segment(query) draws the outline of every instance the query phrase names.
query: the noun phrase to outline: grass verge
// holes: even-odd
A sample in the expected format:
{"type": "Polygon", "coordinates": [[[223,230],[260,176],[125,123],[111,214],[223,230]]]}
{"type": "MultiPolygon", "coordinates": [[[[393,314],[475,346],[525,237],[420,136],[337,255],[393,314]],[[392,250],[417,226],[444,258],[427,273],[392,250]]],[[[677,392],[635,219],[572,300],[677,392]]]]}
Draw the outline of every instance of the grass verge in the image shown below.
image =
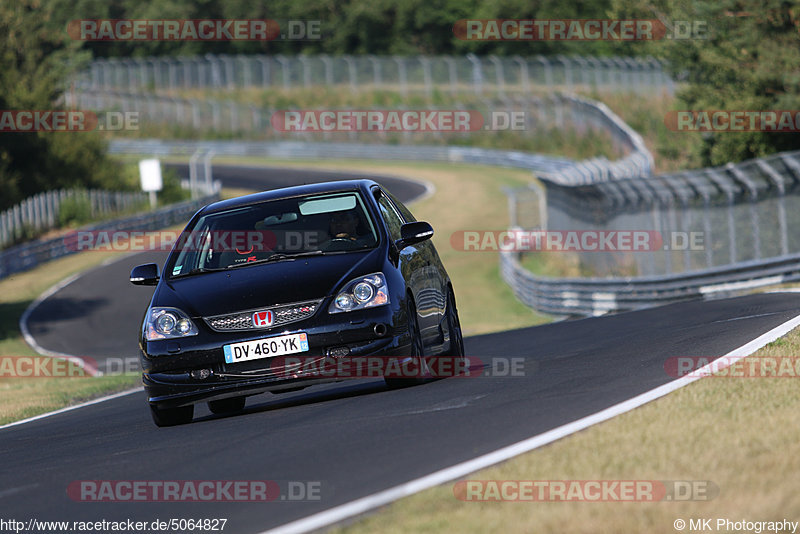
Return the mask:
{"type": "MultiPolygon", "coordinates": [[[[0,424],[6,423],[33,416],[110,393],[134,387],[140,383],[140,378],[132,375],[121,375],[90,378],[0,378],[0,424]]],[[[35,352],[25,342],[19,329],[19,319],[27,307],[43,292],[63,279],[116,258],[120,254],[112,252],[93,252],[72,255],[44,264],[30,271],[15,274],[0,281],[0,356],[36,356],[35,352]]]]}

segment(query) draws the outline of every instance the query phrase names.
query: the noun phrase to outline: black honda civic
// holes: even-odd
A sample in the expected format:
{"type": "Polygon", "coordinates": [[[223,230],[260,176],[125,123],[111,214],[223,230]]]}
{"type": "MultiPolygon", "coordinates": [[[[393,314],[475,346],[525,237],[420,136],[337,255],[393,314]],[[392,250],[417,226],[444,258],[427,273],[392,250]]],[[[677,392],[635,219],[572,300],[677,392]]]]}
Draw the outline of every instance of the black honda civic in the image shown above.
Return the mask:
{"type": "Polygon", "coordinates": [[[429,365],[432,358],[447,357],[463,363],[463,342],[452,283],[430,239],[434,230],[427,222],[417,221],[406,207],[384,188],[371,180],[353,180],[289,187],[213,203],[197,212],[181,234],[160,273],[156,263],[136,266],[129,277],[134,285],[157,285],[143,321],[140,340],[143,380],[153,420],[159,427],[191,422],[195,403],[206,402],[213,413],[233,413],[243,410],[247,396],[265,392],[281,393],[352,376],[375,376],[362,370],[377,371],[391,388],[419,383],[431,376],[429,365]]]}

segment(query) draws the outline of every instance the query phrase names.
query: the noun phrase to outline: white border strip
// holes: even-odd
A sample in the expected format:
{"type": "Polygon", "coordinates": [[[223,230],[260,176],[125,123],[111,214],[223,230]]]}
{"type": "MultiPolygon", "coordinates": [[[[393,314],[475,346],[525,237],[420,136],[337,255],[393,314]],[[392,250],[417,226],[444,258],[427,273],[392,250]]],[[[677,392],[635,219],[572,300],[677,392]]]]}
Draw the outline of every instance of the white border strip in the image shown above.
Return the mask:
{"type": "Polygon", "coordinates": [[[82,358],[77,356],[50,350],[41,346],[32,335],[28,327],[28,321],[33,311],[47,299],[77,280],[97,269],[102,268],[123,260],[135,254],[137,252],[112,257],[96,265],[72,275],[60,281],[49,288],[35,299],[26,309],[20,317],[18,326],[26,343],[38,354],[49,357],[68,360],[85,369],[90,376],[102,376],[102,372],[82,358]]]}
{"type": "Polygon", "coordinates": [[[727,292],[745,289],[750,289],[760,287],[767,285],[773,285],[783,283],[784,275],[777,275],[769,277],[736,282],[732,282],[702,286],[698,289],[703,296],[719,292],[727,292]]]}
{"type": "MultiPolygon", "coordinates": [[[[532,450],[629,411],[666,395],[704,377],[702,372],[712,366],[712,362],[688,376],[687,375],[591,415],[473,459],[347,503],[277,527],[266,531],[262,534],[283,533],[303,533],[323,528],[423,490],[450,481],[532,450]]],[[[800,314],[723,356],[726,367],[751,354],[800,325],[800,314]]],[[[725,367],[715,367],[716,372],[725,367]]]]}
{"type": "Polygon", "coordinates": [[[13,422],[0,426],[0,430],[20,425],[49,417],[55,415],[71,411],[121,397],[143,391],[141,387],[127,390],[110,395],[91,400],[83,403],[63,408],[21,420],[13,422]]]}
{"type": "Polygon", "coordinates": [[[25,341],[34,351],[43,356],[54,358],[67,360],[86,370],[90,376],[96,376],[99,372],[94,366],[90,365],[82,358],[76,356],[49,350],[39,345],[31,333],[28,327],[28,320],[35,309],[48,298],[59,291],[80,278],[84,273],[80,272],[72,275],[64,279],[52,286],[34,300],[24,311],[19,320],[19,328],[25,341]]]}

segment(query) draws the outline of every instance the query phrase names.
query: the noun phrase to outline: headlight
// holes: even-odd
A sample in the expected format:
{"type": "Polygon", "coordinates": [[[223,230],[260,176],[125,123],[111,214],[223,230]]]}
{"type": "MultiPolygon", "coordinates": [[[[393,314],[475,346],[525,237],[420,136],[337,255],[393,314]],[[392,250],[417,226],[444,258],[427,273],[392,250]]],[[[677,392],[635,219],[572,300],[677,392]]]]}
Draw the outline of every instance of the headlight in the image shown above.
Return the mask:
{"type": "Polygon", "coordinates": [[[353,294],[356,300],[360,303],[368,302],[375,294],[375,290],[373,285],[367,282],[361,282],[356,284],[353,291],[353,294]]]}
{"type": "Polygon", "coordinates": [[[384,305],[389,303],[388,291],[385,277],[381,272],[357,278],[347,283],[344,287],[337,295],[329,308],[329,313],[338,313],[379,306],[384,305]]]}
{"type": "Polygon", "coordinates": [[[175,308],[168,308],[154,307],[149,310],[145,323],[146,338],[148,341],[168,339],[185,337],[197,335],[198,331],[196,327],[189,317],[183,312],[175,308]]]}

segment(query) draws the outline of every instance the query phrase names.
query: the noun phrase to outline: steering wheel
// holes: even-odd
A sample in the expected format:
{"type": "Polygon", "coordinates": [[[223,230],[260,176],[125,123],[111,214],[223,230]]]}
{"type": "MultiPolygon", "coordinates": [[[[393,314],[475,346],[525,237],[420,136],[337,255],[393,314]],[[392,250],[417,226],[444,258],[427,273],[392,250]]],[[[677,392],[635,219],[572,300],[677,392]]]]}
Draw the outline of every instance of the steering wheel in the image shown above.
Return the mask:
{"type": "Polygon", "coordinates": [[[347,238],[340,238],[331,238],[324,246],[324,250],[338,249],[347,250],[353,250],[360,247],[358,242],[347,238]]]}

